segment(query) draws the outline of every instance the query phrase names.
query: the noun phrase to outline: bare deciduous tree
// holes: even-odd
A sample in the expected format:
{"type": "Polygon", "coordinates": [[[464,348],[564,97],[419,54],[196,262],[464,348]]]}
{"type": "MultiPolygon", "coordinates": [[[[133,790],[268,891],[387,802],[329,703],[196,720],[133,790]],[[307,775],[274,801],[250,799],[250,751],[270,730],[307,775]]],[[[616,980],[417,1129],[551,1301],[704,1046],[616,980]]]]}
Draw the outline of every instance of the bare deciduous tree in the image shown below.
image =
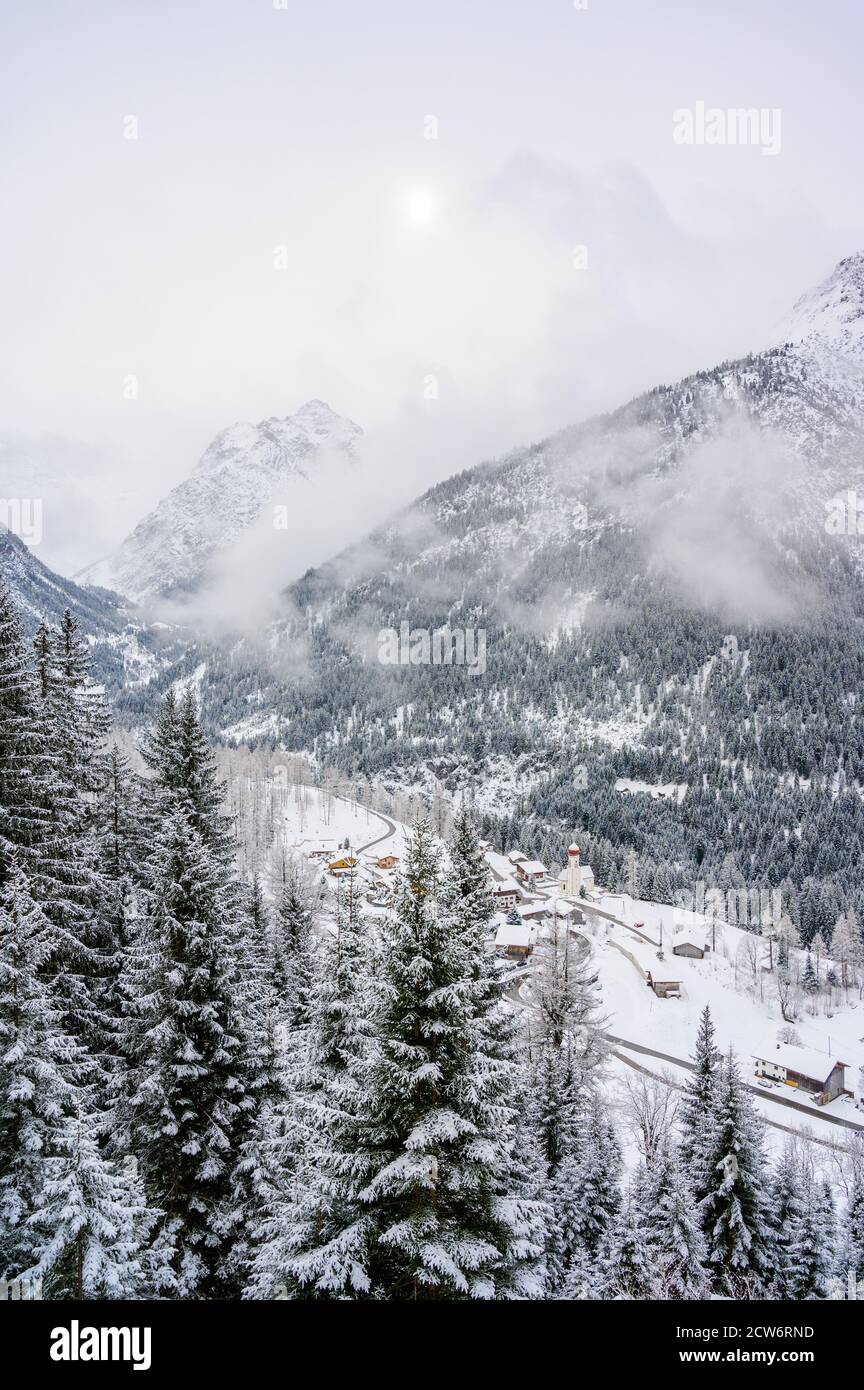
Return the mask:
{"type": "Polygon", "coordinates": [[[622,1080],[623,1096],[622,1111],[625,1124],[631,1133],[644,1159],[646,1166],[651,1167],[674,1125],[679,1105],[679,1095],[668,1072],[656,1077],[629,1070],[622,1080]]]}

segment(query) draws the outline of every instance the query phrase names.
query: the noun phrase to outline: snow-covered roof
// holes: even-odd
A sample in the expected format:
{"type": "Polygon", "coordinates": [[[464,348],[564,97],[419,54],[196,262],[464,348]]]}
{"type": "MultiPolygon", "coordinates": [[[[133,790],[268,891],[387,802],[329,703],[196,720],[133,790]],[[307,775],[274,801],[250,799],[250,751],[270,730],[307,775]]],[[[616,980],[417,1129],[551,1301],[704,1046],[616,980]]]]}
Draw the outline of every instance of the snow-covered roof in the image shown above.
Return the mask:
{"type": "Polygon", "coordinates": [[[518,868],[523,872],[530,875],[535,875],[540,874],[545,875],[547,871],[546,867],[542,862],[534,860],[523,860],[518,864],[518,868]]]}
{"type": "Polygon", "coordinates": [[[508,877],[513,871],[513,864],[507,857],[491,850],[486,852],[485,857],[487,864],[494,875],[499,879],[508,877]]]}
{"type": "Polygon", "coordinates": [[[644,972],[650,972],[652,979],[659,983],[681,980],[677,972],[681,967],[677,959],[664,952],[664,959],[658,959],[657,948],[634,937],[629,932],[622,932],[616,939],[638,963],[644,972]]]}
{"type": "Polygon", "coordinates": [[[536,929],[530,924],[526,922],[518,924],[503,923],[497,930],[495,941],[495,947],[506,947],[510,946],[525,947],[533,946],[536,939],[536,929]]]}
{"type": "Polygon", "coordinates": [[[685,944],[689,944],[703,951],[705,950],[707,942],[707,935],[704,927],[696,925],[688,925],[680,929],[675,935],[673,941],[673,947],[685,944]]]}
{"type": "Polygon", "coordinates": [[[839,1059],[814,1049],[788,1044],[775,1045],[758,1055],[756,1059],[774,1064],[814,1080],[825,1081],[829,1076],[836,1065],[847,1066],[839,1059]]]}
{"type": "Polygon", "coordinates": [[[495,894],[514,893],[521,896],[521,888],[514,878],[510,877],[492,883],[491,891],[495,894]]]}

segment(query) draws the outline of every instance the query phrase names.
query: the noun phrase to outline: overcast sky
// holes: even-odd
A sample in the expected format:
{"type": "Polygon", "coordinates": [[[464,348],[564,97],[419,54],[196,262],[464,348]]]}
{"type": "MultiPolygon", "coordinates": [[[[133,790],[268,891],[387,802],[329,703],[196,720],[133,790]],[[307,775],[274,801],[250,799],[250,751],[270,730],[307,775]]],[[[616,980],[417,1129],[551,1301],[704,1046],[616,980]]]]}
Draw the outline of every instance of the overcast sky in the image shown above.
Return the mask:
{"type": "Polygon", "coordinates": [[[714,7],[689,0],[589,0],[584,10],[567,0],[286,0],[39,1],[7,0],[0,23],[2,147],[0,461],[35,460],[60,499],[65,476],[88,482],[95,518],[63,555],[66,566],[98,557],[171,484],[187,474],[213,435],[231,421],[292,413],[306,398],[319,396],[384,440],[382,470],[415,439],[430,480],[718,359],[764,344],[793,300],[850,251],[864,248],[864,186],[860,177],[862,9],[857,0],[730,0],[714,7]],[[675,144],[672,112],[697,104],[781,110],[781,150],[675,144]]]}

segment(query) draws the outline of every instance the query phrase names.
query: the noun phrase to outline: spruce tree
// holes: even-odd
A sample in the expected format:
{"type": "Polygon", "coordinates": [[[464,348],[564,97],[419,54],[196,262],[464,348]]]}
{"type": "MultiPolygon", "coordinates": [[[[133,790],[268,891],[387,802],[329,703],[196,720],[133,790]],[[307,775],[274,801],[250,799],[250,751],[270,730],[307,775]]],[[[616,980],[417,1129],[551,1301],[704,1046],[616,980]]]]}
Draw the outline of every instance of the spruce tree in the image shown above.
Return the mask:
{"type": "Polygon", "coordinates": [[[668,1139],[661,1148],[644,1184],[645,1200],[645,1220],[654,1261],[658,1296],[667,1299],[700,1299],[706,1297],[708,1284],[705,1268],[706,1248],[688,1174],[672,1141],[668,1139]]]}
{"type": "Polygon", "coordinates": [[[787,1299],[795,1296],[792,1290],[795,1282],[790,1270],[789,1245],[802,1215],[802,1178],[798,1150],[791,1141],[785,1147],[772,1174],[768,1216],[772,1237],[773,1258],[768,1288],[772,1298],[787,1299]]]}
{"type": "Polygon", "coordinates": [[[33,892],[54,927],[55,945],[45,969],[52,977],[65,1028],[85,1046],[105,1085],[113,1043],[111,1017],[105,1001],[113,966],[112,944],[102,916],[104,889],[98,867],[97,832],[98,791],[104,768],[103,743],[107,728],[107,713],[101,693],[92,685],[88,650],[69,611],[65,613],[58,631],[41,624],[35,642],[38,695],[36,710],[47,758],[39,792],[45,828],[27,869],[33,892]]]}
{"type": "Polygon", "coordinates": [[[39,905],[32,900],[22,869],[12,862],[0,894],[0,1276],[41,1280],[44,1298],[130,1297],[142,1288],[141,1246],[153,1217],[143,1206],[140,1191],[101,1154],[93,1097],[76,1082],[85,1069],[79,1044],[63,1030],[63,1019],[39,970],[52,951],[53,932],[39,905]]]}
{"type": "Polygon", "coordinates": [[[792,1212],[783,1246],[785,1274],[785,1297],[796,1301],[820,1299],[825,1297],[834,1267],[834,1221],[833,1200],[829,1190],[815,1180],[809,1164],[807,1170],[798,1172],[803,1188],[792,1212]]]}
{"type": "Polygon", "coordinates": [[[236,967],[234,904],[223,889],[222,866],[196,828],[197,813],[181,804],[167,819],[155,847],[151,901],[132,946],[123,989],[132,1003],[124,1042],[130,1065],[126,1111],[132,1152],[138,1160],[149,1204],[162,1210],[164,1235],[174,1245],[173,1267],[181,1297],[212,1297],[224,1293],[231,1241],[225,1230],[241,1130],[250,1106],[247,1090],[248,1069],[241,1024],[235,1009],[236,967]]]}
{"type": "Polygon", "coordinates": [[[53,933],[39,906],[33,900],[23,873],[14,857],[5,864],[6,879],[0,890],[0,1277],[19,1275],[38,1258],[38,1240],[32,1224],[44,1191],[47,1158],[56,1151],[58,1134],[66,1117],[76,1111],[80,1094],[70,1078],[81,1057],[76,1042],[62,1031],[62,1021],[40,970],[53,949],[53,933]]]}
{"type": "Polygon", "coordinates": [[[715,1031],[710,1011],[710,1007],[706,1005],[701,1014],[691,1072],[686,1083],[679,1118],[683,1139],[684,1154],[688,1162],[694,1157],[698,1148],[705,1118],[711,1111],[716,1097],[717,1082],[721,1067],[722,1057],[715,1043],[715,1031]]]}
{"type": "Polygon", "coordinates": [[[638,1193],[646,1178],[644,1167],[640,1167],[635,1178],[636,1193],[632,1188],[604,1239],[599,1258],[599,1287],[603,1298],[634,1300],[650,1299],[657,1296],[657,1269],[652,1253],[649,1235],[638,1193]]]}
{"type": "Polygon", "coordinates": [[[722,1065],[711,1126],[704,1147],[705,1172],[712,1176],[711,1188],[700,1203],[702,1224],[707,1246],[707,1263],[717,1287],[734,1297],[760,1290],[769,1273],[771,1242],[768,1195],[765,1179],[766,1167],[760,1118],[741,1080],[731,1052],[722,1065]]]}
{"type": "Polygon", "coordinates": [[[39,1204],[31,1222],[37,1245],[37,1257],[27,1275],[42,1282],[45,1297],[65,1300],[151,1298],[162,1287],[172,1288],[169,1271],[162,1268],[158,1250],[148,1251],[145,1243],[156,1214],[146,1209],[138,1177],[103,1159],[92,1120],[82,1111],[66,1120],[54,1143],[55,1154],[45,1160],[45,1174],[39,1204]]]}
{"type": "Polygon", "coordinates": [[[859,1290],[858,1297],[864,1292],[864,1141],[857,1137],[847,1203],[844,1211],[839,1235],[835,1274],[845,1287],[850,1281],[859,1290]]]}
{"type": "Polygon", "coordinates": [[[21,867],[32,868],[37,847],[47,835],[46,787],[50,762],[44,734],[37,712],[37,692],[34,674],[29,663],[20,621],[9,591],[0,578],[0,877],[17,848],[21,867]]]}
{"type": "Polygon", "coordinates": [[[428,822],[416,823],[399,883],[394,918],[383,920],[369,988],[374,1045],[359,1102],[358,1146],[348,1168],[355,1199],[350,1221],[323,1244],[304,1250],[293,1263],[294,1275],[325,1292],[398,1299],[527,1297],[541,1294],[538,1264],[542,1252],[535,1208],[512,1189],[512,1149],[517,1121],[499,1070],[479,1046],[476,963],[440,899],[440,862],[428,822]]]}

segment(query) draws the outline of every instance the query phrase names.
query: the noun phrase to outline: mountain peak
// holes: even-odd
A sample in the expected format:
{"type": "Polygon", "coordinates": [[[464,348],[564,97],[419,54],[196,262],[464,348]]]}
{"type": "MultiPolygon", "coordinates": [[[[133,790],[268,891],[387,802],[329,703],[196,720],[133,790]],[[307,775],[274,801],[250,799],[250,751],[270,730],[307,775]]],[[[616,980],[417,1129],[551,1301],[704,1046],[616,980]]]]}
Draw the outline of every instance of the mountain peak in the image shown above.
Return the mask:
{"type": "Polygon", "coordinates": [[[796,301],[783,333],[784,341],[806,343],[830,349],[842,355],[860,360],[864,357],[864,252],[857,252],[840,260],[828,277],[796,301]]]}
{"type": "Polygon", "coordinates": [[[187,478],[175,487],[123,542],[114,556],[89,568],[80,577],[87,583],[108,586],[136,600],[194,588],[212,558],[227,547],[245,530],[256,523],[277,495],[281,502],[296,488],[308,485],[318,459],[330,455],[348,468],[355,460],[355,448],[364,431],[321,400],[307,400],[294,415],[267,417],[256,424],[237,421],[217,434],[187,478]]]}

